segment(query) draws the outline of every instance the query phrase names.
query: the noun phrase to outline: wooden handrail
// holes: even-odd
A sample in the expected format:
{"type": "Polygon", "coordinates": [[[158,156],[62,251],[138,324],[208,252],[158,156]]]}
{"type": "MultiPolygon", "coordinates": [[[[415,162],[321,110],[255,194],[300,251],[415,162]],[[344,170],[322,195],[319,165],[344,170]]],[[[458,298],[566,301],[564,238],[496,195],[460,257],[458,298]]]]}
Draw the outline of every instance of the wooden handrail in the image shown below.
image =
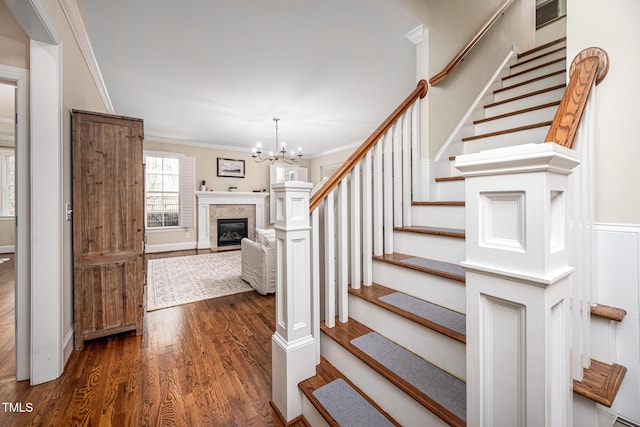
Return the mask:
{"type": "Polygon", "coordinates": [[[446,78],[459,63],[463,61],[466,56],[472,49],[506,11],[515,0],[507,0],[491,17],[475,36],[470,40],[466,46],[462,48],[454,58],[438,73],[429,80],[429,85],[434,86],[446,78]]]}
{"type": "Polygon", "coordinates": [[[353,168],[373,147],[386,132],[408,109],[418,98],[425,98],[428,88],[427,80],[420,80],[416,88],[411,93],[393,112],[365,141],[341,166],[323,185],[310,199],[309,208],[311,213],[336,187],[339,183],[353,168]]]}
{"type": "Polygon", "coordinates": [[[602,49],[595,47],[590,47],[580,52],[574,59],[570,67],[570,79],[549,131],[544,142],[553,142],[572,149],[593,85],[600,83],[608,73],[609,61],[607,53],[602,49]]]}

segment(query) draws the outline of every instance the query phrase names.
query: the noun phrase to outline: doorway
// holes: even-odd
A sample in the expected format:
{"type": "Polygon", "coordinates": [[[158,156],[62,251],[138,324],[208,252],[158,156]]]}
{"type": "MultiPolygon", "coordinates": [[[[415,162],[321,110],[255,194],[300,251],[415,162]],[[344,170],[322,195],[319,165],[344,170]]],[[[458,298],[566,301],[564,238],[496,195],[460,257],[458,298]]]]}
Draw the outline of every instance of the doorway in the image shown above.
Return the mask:
{"type": "Polygon", "coordinates": [[[16,182],[16,83],[6,80],[0,80],[0,379],[16,378],[16,345],[15,300],[15,254],[16,182]]]}

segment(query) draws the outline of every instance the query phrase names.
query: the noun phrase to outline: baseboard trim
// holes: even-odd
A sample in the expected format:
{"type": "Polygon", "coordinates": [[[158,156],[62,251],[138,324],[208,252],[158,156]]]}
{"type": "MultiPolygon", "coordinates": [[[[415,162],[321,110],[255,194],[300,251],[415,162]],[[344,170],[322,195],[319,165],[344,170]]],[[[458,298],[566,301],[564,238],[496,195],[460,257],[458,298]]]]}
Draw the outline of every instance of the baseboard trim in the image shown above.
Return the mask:
{"type": "Polygon", "coordinates": [[[7,245],[3,246],[0,246],[0,254],[5,253],[15,253],[15,245],[7,245]]]}
{"type": "Polygon", "coordinates": [[[74,342],[75,328],[76,327],[72,326],[65,336],[63,343],[63,366],[65,366],[74,348],[74,342]]]}
{"type": "Polygon", "coordinates": [[[12,254],[16,252],[16,248],[15,245],[7,245],[5,246],[0,246],[0,254],[12,254]]]}
{"type": "Polygon", "coordinates": [[[190,250],[197,249],[197,244],[196,240],[191,242],[173,243],[162,244],[146,245],[145,250],[146,253],[166,252],[186,250],[190,250]]]}

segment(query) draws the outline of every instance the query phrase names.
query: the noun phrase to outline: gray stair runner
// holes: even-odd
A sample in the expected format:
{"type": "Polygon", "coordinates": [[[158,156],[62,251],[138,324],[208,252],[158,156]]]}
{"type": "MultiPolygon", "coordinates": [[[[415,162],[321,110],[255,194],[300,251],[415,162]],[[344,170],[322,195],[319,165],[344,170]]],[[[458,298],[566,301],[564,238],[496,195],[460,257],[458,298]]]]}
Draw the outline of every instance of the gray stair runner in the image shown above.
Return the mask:
{"type": "Polygon", "coordinates": [[[391,422],[366,400],[346,382],[342,379],[337,379],[312,392],[315,398],[319,401],[335,421],[341,426],[360,426],[375,427],[394,426],[391,422]]]}
{"type": "Polygon", "coordinates": [[[460,380],[375,332],[371,332],[351,340],[352,344],[420,391],[461,419],[466,420],[466,384],[460,380]]]}

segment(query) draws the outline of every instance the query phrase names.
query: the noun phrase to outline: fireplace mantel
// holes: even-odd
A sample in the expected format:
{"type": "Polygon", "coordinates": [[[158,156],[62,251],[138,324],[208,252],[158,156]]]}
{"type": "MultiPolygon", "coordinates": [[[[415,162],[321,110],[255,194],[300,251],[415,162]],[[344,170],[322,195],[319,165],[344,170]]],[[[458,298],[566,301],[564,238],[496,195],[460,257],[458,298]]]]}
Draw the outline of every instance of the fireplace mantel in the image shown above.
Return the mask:
{"type": "Polygon", "coordinates": [[[211,247],[210,238],[210,229],[209,222],[211,205],[255,205],[255,223],[257,228],[264,228],[265,220],[265,201],[268,196],[267,192],[214,192],[198,191],[196,195],[198,202],[198,249],[205,249],[211,247]]]}

